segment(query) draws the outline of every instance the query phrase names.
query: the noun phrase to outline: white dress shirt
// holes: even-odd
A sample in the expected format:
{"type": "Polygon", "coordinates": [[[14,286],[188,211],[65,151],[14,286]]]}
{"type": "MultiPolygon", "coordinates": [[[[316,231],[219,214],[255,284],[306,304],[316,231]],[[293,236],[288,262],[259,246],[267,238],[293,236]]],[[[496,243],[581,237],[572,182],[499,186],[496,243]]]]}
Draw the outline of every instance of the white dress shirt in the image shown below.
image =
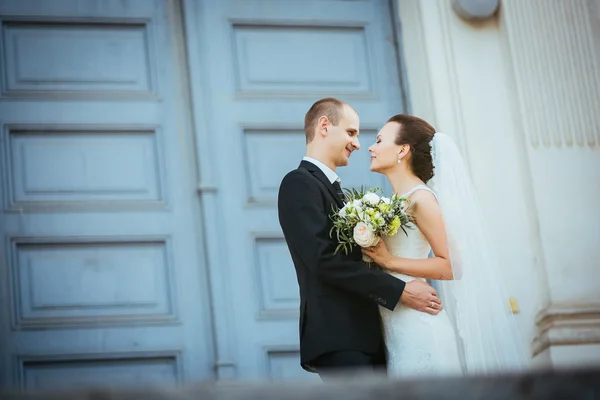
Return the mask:
{"type": "Polygon", "coordinates": [[[333,170],[323,163],[313,158],[304,156],[303,160],[307,161],[313,164],[319,168],[326,176],[332,184],[336,181],[342,182],[341,181],[338,176],[333,170]]]}

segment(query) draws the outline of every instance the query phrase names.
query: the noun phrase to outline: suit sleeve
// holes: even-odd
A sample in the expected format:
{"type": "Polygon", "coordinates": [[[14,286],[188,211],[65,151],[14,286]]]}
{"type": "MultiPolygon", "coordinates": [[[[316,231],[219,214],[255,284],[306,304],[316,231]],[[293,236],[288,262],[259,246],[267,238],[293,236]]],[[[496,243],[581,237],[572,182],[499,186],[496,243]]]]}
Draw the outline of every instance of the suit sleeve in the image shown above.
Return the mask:
{"type": "Polygon", "coordinates": [[[332,224],[329,217],[332,210],[325,210],[317,180],[296,170],[284,177],[280,188],[278,202],[279,219],[287,242],[300,256],[304,264],[316,275],[322,280],[339,287],[370,299],[378,304],[391,310],[396,307],[406,283],[380,270],[367,268],[362,261],[354,260],[340,251],[334,255],[337,242],[330,238],[329,234],[332,224]]]}

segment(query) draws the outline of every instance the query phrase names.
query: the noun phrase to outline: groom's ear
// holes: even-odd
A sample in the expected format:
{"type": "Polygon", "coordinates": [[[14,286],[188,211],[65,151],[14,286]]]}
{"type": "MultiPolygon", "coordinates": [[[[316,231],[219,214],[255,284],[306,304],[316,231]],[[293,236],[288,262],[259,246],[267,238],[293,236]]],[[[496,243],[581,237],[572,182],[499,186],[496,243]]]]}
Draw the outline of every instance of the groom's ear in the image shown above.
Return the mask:
{"type": "Polygon", "coordinates": [[[325,116],[321,116],[318,120],[317,125],[317,131],[318,133],[323,135],[327,133],[328,127],[330,123],[329,119],[325,116]]]}

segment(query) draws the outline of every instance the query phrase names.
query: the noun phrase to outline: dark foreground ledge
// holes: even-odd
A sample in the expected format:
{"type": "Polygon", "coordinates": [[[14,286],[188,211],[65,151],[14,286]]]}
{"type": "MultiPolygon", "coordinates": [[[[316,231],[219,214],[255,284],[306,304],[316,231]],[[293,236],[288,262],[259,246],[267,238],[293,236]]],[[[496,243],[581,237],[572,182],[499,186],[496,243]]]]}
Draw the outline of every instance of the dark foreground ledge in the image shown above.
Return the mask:
{"type": "Polygon", "coordinates": [[[305,383],[298,382],[282,383],[247,383],[241,382],[228,384],[207,382],[178,388],[137,388],[125,389],[109,388],[81,389],[72,391],[27,393],[6,393],[0,398],[8,400],[128,400],[138,399],[151,400],[190,400],[194,399],[213,400],[268,400],[283,399],[288,400],[321,399],[332,400],[345,399],[349,400],[370,399],[382,400],[399,399],[458,399],[465,400],[484,399],[488,400],[521,399],[600,399],[600,369],[561,371],[541,371],[518,375],[506,375],[487,377],[472,377],[406,381],[393,381],[374,376],[366,376],[362,379],[346,380],[324,383],[319,382],[305,383]]]}

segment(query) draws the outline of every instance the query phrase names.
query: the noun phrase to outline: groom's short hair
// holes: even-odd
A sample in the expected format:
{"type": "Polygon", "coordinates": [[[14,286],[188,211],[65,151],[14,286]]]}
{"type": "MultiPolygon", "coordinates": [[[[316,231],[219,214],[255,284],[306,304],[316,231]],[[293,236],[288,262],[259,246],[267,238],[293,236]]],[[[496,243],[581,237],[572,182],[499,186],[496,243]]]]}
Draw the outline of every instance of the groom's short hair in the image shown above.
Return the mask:
{"type": "Polygon", "coordinates": [[[314,139],[316,126],[319,118],[323,116],[327,117],[333,125],[337,125],[343,112],[343,108],[346,103],[334,98],[323,98],[313,104],[306,114],[305,119],[304,127],[306,138],[306,143],[308,144],[314,139]]]}

